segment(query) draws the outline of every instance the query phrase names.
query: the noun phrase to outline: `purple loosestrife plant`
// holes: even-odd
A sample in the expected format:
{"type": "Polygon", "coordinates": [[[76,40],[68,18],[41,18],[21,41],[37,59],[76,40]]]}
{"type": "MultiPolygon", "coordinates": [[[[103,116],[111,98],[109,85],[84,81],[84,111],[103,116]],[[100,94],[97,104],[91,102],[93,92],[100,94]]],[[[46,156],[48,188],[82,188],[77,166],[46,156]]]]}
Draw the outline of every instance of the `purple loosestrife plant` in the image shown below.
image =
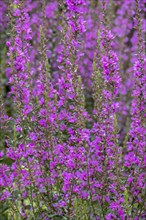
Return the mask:
{"type": "MultiPolygon", "coordinates": [[[[6,69],[6,76],[9,82],[10,92],[4,96],[2,92],[2,105],[0,114],[2,139],[1,144],[3,148],[0,152],[0,207],[7,205],[7,211],[1,213],[11,219],[25,219],[32,220],[75,219],[108,220],[145,219],[144,206],[145,172],[145,127],[144,123],[145,97],[145,60],[143,34],[142,30],[144,25],[143,16],[143,1],[134,0],[130,1],[103,1],[81,0],[47,1],[15,0],[11,3],[2,3],[2,17],[3,23],[0,29],[8,39],[6,45],[8,65],[6,69]],[[7,104],[10,100],[6,97],[11,97],[12,112],[8,115],[7,104]],[[129,113],[131,98],[132,98],[131,117],[129,113]],[[8,11],[8,17],[4,16],[4,11],[8,11]],[[128,96],[132,89],[132,97],[128,96]],[[130,125],[124,125],[129,120],[130,125]],[[127,110],[124,104],[128,103],[127,110]]],[[[6,63],[2,48],[2,59],[6,63]]],[[[6,83],[2,80],[2,90],[6,83]]],[[[3,65],[2,73],[6,66],[3,65]]]]}
{"type": "Polygon", "coordinates": [[[105,14],[105,5],[103,5],[103,22],[101,26],[101,30],[98,35],[98,45],[97,49],[101,52],[97,58],[97,60],[95,56],[94,67],[93,81],[94,85],[94,101],[95,99],[94,111],[96,122],[93,127],[94,139],[92,143],[92,156],[97,162],[93,163],[93,158],[91,163],[95,164],[94,167],[95,171],[92,177],[94,179],[93,184],[98,185],[96,191],[92,186],[94,198],[97,202],[101,208],[101,212],[99,216],[109,220],[109,207],[111,210],[111,218],[120,216],[122,220],[124,217],[124,212],[121,206],[122,199],[120,194],[119,196],[120,188],[120,171],[119,167],[121,163],[120,162],[120,157],[121,151],[118,142],[118,133],[116,115],[118,105],[117,101],[117,97],[120,86],[121,79],[120,79],[117,54],[113,51],[113,42],[112,44],[114,38],[112,33],[105,22],[104,18],[105,14]]]}
{"type": "Polygon", "coordinates": [[[67,1],[67,12],[64,8],[64,12],[62,16],[67,16],[67,20],[65,17],[65,21],[68,26],[64,28],[62,32],[64,37],[63,42],[64,49],[64,53],[60,54],[60,58],[59,61],[62,65],[59,66],[64,75],[59,82],[60,95],[59,95],[61,107],[61,113],[65,116],[63,117],[61,116],[65,124],[61,126],[61,130],[68,133],[68,138],[65,143],[66,147],[64,149],[64,158],[65,170],[63,173],[63,180],[64,182],[63,187],[63,191],[65,195],[66,204],[68,212],[68,218],[70,218],[74,201],[75,195],[80,195],[81,187],[81,178],[77,175],[79,168],[81,171],[84,166],[84,153],[82,154],[80,153],[86,151],[83,142],[84,137],[82,135],[83,131],[85,128],[85,120],[89,117],[84,107],[84,97],[82,88],[81,79],[77,74],[78,66],[77,62],[78,56],[79,47],[78,36],[85,30],[76,22],[82,14],[82,8],[85,2],[67,1]]]}
{"type": "Polygon", "coordinates": [[[145,114],[145,107],[146,109],[145,100],[145,93],[146,91],[144,83],[146,78],[145,76],[146,62],[146,57],[143,51],[143,42],[142,25],[140,14],[139,1],[136,0],[136,17],[137,25],[136,23],[138,42],[137,59],[134,64],[133,70],[134,76],[134,87],[132,97],[133,98],[132,103],[132,110],[131,125],[129,133],[129,140],[127,143],[127,152],[125,156],[125,167],[127,172],[127,176],[126,189],[132,196],[128,201],[131,206],[129,209],[127,207],[127,215],[130,217],[140,218],[144,214],[143,211],[145,192],[144,193],[145,183],[145,171],[144,173],[145,165],[145,147],[146,143],[145,114]],[[130,208],[131,208],[131,213],[128,212],[130,208]],[[139,210],[138,208],[139,205],[139,210]]]}

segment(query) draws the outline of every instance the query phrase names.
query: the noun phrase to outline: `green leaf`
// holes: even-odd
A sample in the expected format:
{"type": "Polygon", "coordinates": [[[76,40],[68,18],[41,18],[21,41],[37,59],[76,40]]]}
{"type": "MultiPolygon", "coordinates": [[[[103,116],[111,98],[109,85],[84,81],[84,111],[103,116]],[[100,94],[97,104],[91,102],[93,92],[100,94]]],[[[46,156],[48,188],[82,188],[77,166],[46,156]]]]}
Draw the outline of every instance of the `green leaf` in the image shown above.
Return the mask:
{"type": "Polygon", "coordinates": [[[129,196],[127,188],[125,188],[124,193],[124,200],[127,205],[128,201],[129,196]]]}
{"type": "Polygon", "coordinates": [[[1,158],[0,160],[0,164],[5,164],[9,166],[11,166],[13,164],[14,160],[12,160],[12,159],[5,156],[6,157],[1,158]]]}

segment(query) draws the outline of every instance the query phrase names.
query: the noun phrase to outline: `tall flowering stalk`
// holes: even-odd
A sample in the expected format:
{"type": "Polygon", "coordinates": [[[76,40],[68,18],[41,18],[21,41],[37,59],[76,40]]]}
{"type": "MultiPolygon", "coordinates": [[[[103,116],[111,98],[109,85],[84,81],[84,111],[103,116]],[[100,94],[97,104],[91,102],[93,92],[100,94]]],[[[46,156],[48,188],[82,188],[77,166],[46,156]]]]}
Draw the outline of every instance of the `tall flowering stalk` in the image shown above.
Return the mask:
{"type": "Polygon", "coordinates": [[[93,127],[94,140],[92,144],[93,151],[92,156],[94,159],[94,161],[97,156],[96,168],[94,172],[97,170],[97,174],[95,173],[92,178],[95,179],[95,184],[98,186],[96,191],[93,190],[95,199],[98,201],[102,211],[100,215],[104,218],[109,219],[118,216],[122,217],[124,213],[121,206],[122,200],[122,195],[119,195],[120,191],[120,171],[119,167],[121,163],[120,162],[120,157],[121,151],[118,142],[118,131],[116,118],[117,106],[117,97],[120,86],[120,81],[121,81],[119,73],[118,60],[117,54],[113,50],[113,44],[112,42],[114,38],[112,32],[108,29],[107,22],[105,18],[106,9],[103,1],[103,22],[101,26],[101,30],[98,35],[98,51],[101,52],[97,59],[95,58],[95,62],[97,60],[97,65],[94,63],[94,75],[93,73],[94,91],[95,104],[94,111],[95,117],[97,121],[93,127]],[[106,214],[108,207],[113,211],[109,214],[106,214]],[[97,104],[100,103],[100,105],[97,104]]]}
{"type": "Polygon", "coordinates": [[[18,188],[22,198],[22,189],[20,183],[14,185],[14,181],[20,180],[21,182],[21,177],[22,173],[20,174],[19,170],[21,166],[19,159],[22,154],[22,150],[21,145],[17,148],[17,139],[16,130],[22,129],[22,124],[27,116],[31,110],[31,106],[29,105],[30,97],[30,93],[29,88],[27,71],[28,71],[29,56],[28,52],[30,47],[29,43],[28,43],[31,38],[29,24],[29,19],[28,14],[21,10],[21,2],[15,1],[13,6],[16,8],[12,11],[14,18],[13,30],[16,34],[16,38],[11,41],[6,43],[9,48],[9,52],[8,54],[9,58],[9,62],[11,69],[11,77],[9,81],[11,85],[11,94],[13,95],[17,110],[17,114],[14,116],[16,121],[13,131],[13,136],[12,140],[8,142],[9,149],[7,151],[6,156],[11,159],[15,162],[11,168],[3,165],[1,171],[1,188],[6,187],[2,194],[1,199],[2,201],[9,196],[12,200],[10,202],[12,209],[16,210],[17,214],[21,217],[26,214],[18,208],[18,201],[14,203],[15,197],[14,195],[18,188]],[[5,175],[3,172],[5,169],[5,175]]]}
{"type": "Polygon", "coordinates": [[[144,83],[145,81],[145,64],[146,58],[144,53],[143,42],[143,36],[142,32],[140,12],[139,6],[139,2],[140,1],[136,0],[136,19],[137,25],[136,23],[138,41],[137,60],[135,61],[133,70],[134,76],[134,87],[132,97],[133,98],[132,103],[132,113],[131,124],[129,134],[129,140],[127,143],[127,153],[125,156],[125,166],[127,173],[127,181],[126,186],[128,193],[133,196],[128,200],[129,209],[127,207],[127,212],[131,209],[131,214],[127,213],[129,217],[135,217],[135,219],[139,219],[144,213],[141,211],[143,210],[145,193],[144,191],[145,183],[145,171],[144,173],[145,165],[145,150],[146,138],[145,133],[146,133],[144,120],[145,116],[145,92],[146,92],[144,83]],[[139,205],[139,210],[138,208],[139,205]],[[130,206],[131,203],[131,207],[130,206]]]}
{"type": "Polygon", "coordinates": [[[79,49],[80,47],[79,41],[78,39],[80,35],[84,30],[83,22],[79,23],[80,19],[83,21],[82,12],[85,2],[83,1],[66,1],[67,6],[67,10],[63,9],[64,10],[62,16],[66,16],[68,18],[64,18],[65,23],[68,26],[64,26],[62,31],[63,35],[63,39],[64,53],[61,53],[58,61],[60,62],[59,68],[62,70],[63,76],[59,82],[59,87],[60,93],[59,95],[60,103],[63,102],[60,107],[61,107],[62,116],[61,117],[64,121],[64,126],[61,127],[63,133],[67,131],[68,137],[65,144],[64,153],[64,165],[65,165],[63,173],[63,191],[65,195],[66,204],[68,212],[68,219],[71,215],[73,210],[72,209],[74,202],[75,195],[82,195],[82,185],[78,170],[85,165],[83,161],[85,157],[84,153],[85,151],[84,147],[83,142],[84,137],[82,137],[83,131],[85,128],[85,121],[88,116],[85,107],[85,103],[82,85],[81,79],[78,75],[78,61],[80,57],[79,49]],[[83,154],[81,155],[82,150],[83,154]]]}

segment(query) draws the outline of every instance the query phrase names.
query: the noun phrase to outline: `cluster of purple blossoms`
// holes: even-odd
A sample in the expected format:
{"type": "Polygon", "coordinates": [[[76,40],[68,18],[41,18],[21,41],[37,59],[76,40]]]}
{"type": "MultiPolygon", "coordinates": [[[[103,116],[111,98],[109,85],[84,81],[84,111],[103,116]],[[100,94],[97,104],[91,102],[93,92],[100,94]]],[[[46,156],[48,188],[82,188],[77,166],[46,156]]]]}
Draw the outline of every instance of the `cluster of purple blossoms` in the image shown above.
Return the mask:
{"type": "Polygon", "coordinates": [[[144,33],[144,0],[118,1],[66,0],[62,1],[58,0],[50,1],[14,0],[11,4],[7,1],[0,3],[2,9],[1,14],[1,24],[2,40],[6,43],[2,48],[2,58],[7,64],[3,65],[1,59],[2,69],[6,76],[2,76],[2,88],[6,87],[10,90],[1,95],[1,110],[0,115],[2,140],[0,144],[3,148],[0,152],[0,209],[2,204],[7,205],[7,211],[2,212],[6,219],[50,220],[57,219],[126,220],[138,220],[145,219],[146,215],[144,208],[145,202],[145,167],[146,163],[145,150],[146,143],[145,114],[145,100],[146,96],[145,81],[146,58],[144,52],[144,43],[143,39],[144,33]]]}

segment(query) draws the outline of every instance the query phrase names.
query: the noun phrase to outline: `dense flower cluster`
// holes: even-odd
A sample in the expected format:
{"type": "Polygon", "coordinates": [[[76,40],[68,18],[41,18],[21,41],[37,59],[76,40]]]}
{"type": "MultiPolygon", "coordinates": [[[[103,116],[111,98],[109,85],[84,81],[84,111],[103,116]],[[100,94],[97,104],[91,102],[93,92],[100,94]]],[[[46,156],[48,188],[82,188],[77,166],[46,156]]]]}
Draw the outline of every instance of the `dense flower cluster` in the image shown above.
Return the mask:
{"type": "Polygon", "coordinates": [[[0,60],[2,67],[2,87],[9,90],[2,93],[0,115],[1,129],[0,174],[0,207],[6,206],[2,212],[2,218],[9,219],[47,220],[60,219],[122,220],[133,220],[145,219],[146,215],[144,210],[145,196],[145,148],[146,144],[145,113],[145,100],[146,96],[145,81],[146,58],[144,52],[144,14],[144,0],[115,1],[105,0],[101,1],[83,0],[57,0],[51,1],[15,0],[11,3],[6,1],[0,3],[2,9],[0,13],[2,24],[0,28],[5,44],[2,48],[2,58],[7,64],[0,60]]]}

